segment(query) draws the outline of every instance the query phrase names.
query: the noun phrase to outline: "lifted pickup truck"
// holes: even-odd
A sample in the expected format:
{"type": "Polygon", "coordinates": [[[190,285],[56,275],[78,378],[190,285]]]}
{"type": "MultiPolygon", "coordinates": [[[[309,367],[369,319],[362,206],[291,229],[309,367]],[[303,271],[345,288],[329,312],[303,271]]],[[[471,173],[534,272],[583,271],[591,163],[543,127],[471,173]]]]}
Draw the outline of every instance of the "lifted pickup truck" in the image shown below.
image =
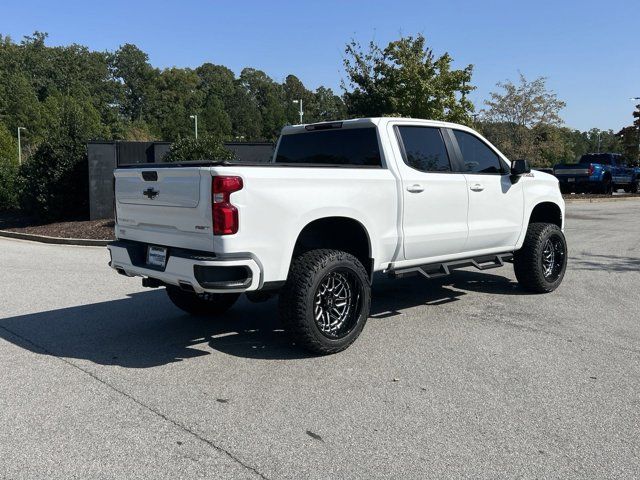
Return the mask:
{"type": "Polygon", "coordinates": [[[554,174],[559,180],[562,193],[585,192],[611,194],[621,188],[628,192],[637,193],[640,179],[633,168],[627,166],[622,155],[613,153],[590,153],[582,156],[577,164],[559,164],[554,167],[554,174]]]}
{"type": "Polygon", "coordinates": [[[396,118],[371,118],[284,127],[271,164],[212,162],[136,165],[115,169],[116,241],[109,246],[112,268],[127,276],[142,276],[145,287],[165,287],[171,302],[192,315],[219,315],[231,307],[243,291],[251,301],[260,301],[278,293],[280,318],[299,346],[319,354],[333,353],[348,347],[361,333],[369,314],[373,272],[383,272],[396,277],[415,274],[434,279],[456,268],[473,266],[483,270],[513,262],[518,283],[531,292],[551,292],[562,282],[567,262],[567,247],[563,233],[564,205],[555,177],[531,170],[525,160],[510,162],[481,135],[464,126],[442,122],[396,118]]]}

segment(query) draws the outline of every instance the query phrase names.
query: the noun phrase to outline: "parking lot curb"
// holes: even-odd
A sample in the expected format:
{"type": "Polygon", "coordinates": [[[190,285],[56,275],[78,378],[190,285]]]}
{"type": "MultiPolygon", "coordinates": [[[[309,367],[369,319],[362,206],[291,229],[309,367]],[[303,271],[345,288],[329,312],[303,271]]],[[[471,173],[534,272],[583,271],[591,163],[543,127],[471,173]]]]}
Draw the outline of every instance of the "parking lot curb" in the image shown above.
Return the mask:
{"type": "Polygon", "coordinates": [[[566,203],[604,203],[608,202],[629,201],[640,201],[640,196],[636,197],[622,197],[600,198],[564,198],[566,203]]]}
{"type": "Polygon", "coordinates": [[[84,246],[105,246],[112,242],[110,240],[82,239],[53,237],[33,234],[2,230],[0,230],[0,237],[10,238],[37,242],[50,244],[84,246]]]}

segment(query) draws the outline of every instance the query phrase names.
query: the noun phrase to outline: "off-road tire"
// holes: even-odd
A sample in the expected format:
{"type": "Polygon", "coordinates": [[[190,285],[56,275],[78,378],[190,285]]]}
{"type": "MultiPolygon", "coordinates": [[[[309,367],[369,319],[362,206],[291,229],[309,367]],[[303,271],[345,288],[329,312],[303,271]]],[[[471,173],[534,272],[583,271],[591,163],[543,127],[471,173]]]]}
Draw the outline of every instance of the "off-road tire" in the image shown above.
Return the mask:
{"type": "Polygon", "coordinates": [[[567,249],[566,240],[561,230],[557,225],[548,223],[531,223],[528,227],[524,242],[521,249],[515,252],[514,257],[514,271],[519,284],[527,290],[536,293],[548,293],[553,291],[559,286],[563,279],[566,270],[567,260],[567,249]],[[550,280],[545,277],[543,269],[543,250],[547,241],[552,238],[561,240],[564,251],[563,254],[563,262],[556,279],[550,280]]]}
{"type": "Polygon", "coordinates": [[[175,306],[188,313],[195,316],[217,316],[222,314],[232,307],[239,297],[241,293],[214,293],[198,294],[182,290],[180,287],[169,285],[166,288],[166,292],[169,298],[175,306]]]}
{"type": "Polygon", "coordinates": [[[279,313],[282,324],[297,346],[316,354],[332,354],[344,350],[355,341],[363,329],[369,315],[371,298],[371,288],[367,272],[359,260],[352,255],[342,251],[326,249],[319,249],[306,252],[293,260],[287,280],[279,295],[279,313]],[[355,286],[352,291],[357,292],[357,307],[350,321],[353,325],[341,338],[330,338],[322,332],[315,319],[314,310],[318,290],[326,276],[334,272],[342,272],[352,278],[355,286]]]}
{"type": "Polygon", "coordinates": [[[601,193],[605,195],[613,195],[613,194],[615,190],[615,186],[611,178],[610,177],[606,177],[603,181],[603,182],[600,188],[601,189],[601,193]]]}

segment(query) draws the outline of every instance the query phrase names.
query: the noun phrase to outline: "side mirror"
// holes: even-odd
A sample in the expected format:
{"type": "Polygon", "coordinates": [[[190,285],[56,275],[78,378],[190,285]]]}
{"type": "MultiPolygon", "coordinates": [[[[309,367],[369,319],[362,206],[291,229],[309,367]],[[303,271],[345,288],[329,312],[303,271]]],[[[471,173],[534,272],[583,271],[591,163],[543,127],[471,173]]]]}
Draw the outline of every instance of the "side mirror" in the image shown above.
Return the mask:
{"type": "Polygon", "coordinates": [[[512,161],[510,176],[511,183],[514,184],[518,182],[520,178],[520,176],[531,172],[531,169],[527,160],[523,159],[520,159],[512,161]]]}
{"type": "Polygon", "coordinates": [[[511,167],[511,176],[518,176],[532,172],[530,166],[526,159],[519,159],[513,161],[511,167]]]}

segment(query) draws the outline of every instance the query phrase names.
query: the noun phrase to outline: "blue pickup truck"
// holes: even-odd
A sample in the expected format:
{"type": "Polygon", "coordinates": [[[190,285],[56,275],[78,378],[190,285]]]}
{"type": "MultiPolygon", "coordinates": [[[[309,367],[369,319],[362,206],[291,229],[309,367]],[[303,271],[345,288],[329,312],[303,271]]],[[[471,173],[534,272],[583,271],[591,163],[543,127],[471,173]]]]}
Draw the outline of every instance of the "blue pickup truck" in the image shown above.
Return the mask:
{"type": "Polygon", "coordinates": [[[582,192],[610,194],[621,188],[626,192],[638,193],[640,177],[634,167],[628,167],[623,156],[615,153],[589,153],[582,156],[577,164],[559,164],[554,167],[554,175],[559,179],[561,193],[582,192]]]}

